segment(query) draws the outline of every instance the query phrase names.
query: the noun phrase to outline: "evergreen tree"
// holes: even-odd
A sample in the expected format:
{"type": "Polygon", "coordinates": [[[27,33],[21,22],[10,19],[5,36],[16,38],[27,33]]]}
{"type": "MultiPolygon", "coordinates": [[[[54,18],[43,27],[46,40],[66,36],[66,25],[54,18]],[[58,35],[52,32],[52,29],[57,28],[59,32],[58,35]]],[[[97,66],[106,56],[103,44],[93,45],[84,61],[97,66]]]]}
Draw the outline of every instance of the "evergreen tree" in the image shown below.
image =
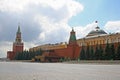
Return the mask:
{"type": "Polygon", "coordinates": [[[103,50],[101,44],[99,47],[99,59],[102,60],[103,58],[103,50]]]}
{"type": "Polygon", "coordinates": [[[81,60],[85,60],[86,58],[84,47],[82,45],[82,48],[80,54],[80,58],[81,60]]]}
{"type": "Polygon", "coordinates": [[[31,60],[30,56],[31,56],[29,51],[27,51],[27,60],[31,60]]]}
{"type": "Polygon", "coordinates": [[[107,42],[105,50],[105,54],[104,58],[107,60],[111,59],[110,58],[109,54],[110,52],[110,50],[109,43],[107,42]]]}
{"type": "Polygon", "coordinates": [[[30,55],[29,57],[29,53],[30,52],[26,51],[26,60],[31,60],[29,59],[30,55]]]}
{"type": "Polygon", "coordinates": [[[19,57],[18,60],[22,60],[23,56],[22,53],[24,52],[20,52],[18,56],[19,57]]]}
{"type": "Polygon", "coordinates": [[[24,52],[20,55],[22,55],[22,59],[20,60],[26,60],[27,56],[26,58],[26,51],[22,51],[24,52]]]}
{"type": "Polygon", "coordinates": [[[94,51],[93,46],[91,46],[90,51],[90,55],[89,59],[92,60],[94,59],[94,51]]]}
{"type": "Polygon", "coordinates": [[[90,51],[89,46],[87,46],[86,53],[86,60],[89,60],[90,56],[90,51]]]}
{"type": "Polygon", "coordinates": [[[115,55],[115,51],[114,44],[111,44],[110,49],[110,53],[109,51],[110,55],[109,53],[109,59],[114,59],[115,55]]]}
{"type": "Polygon", "coordinates": [[[15,58],[14,56],[14,60],[17,60],[18,58],[19,53],[16,53],[15,58]]]}
{"type": "Polygon", "coordinates": [[[118,60],[120,60],[120,44],[119,44],[117,49],[116,58],[118,60]]]}
{"type": "Polygon", "coordinates": [[[98,60],[99,56],[99,52],[98,45],[96,45],[95,54],[94,59],[97,60],[98,60]]]}
{"type": "Polygon", "coordinates": [[[35,57],[35,51],[30,51],[31,57],[31,59],[35,57]]]}

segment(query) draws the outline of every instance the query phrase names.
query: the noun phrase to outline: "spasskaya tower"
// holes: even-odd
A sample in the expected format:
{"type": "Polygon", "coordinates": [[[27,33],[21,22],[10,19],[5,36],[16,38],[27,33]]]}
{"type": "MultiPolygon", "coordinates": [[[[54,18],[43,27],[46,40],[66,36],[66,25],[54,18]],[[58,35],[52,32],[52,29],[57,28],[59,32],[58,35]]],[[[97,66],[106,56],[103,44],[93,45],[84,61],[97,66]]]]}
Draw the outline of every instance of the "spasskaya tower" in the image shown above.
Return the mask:
{"type": "Polygon", "coordinates": [[[14,43],[13,41],[13,51],[8,51],[7,54],[7,58],[11,60],[13,60],[16,54],[23,51],[24,47],[24,43],[22,41],[21,33],[20,29],[20,25],[18,25],[18,29],[16,33],[16,38],[14,43]]]}
{"type": "Polygon", "coordinates": [[[13,44],[13,50],[15,53],[20,52],[24,51],[23,50],[23,46],[24,48],[21,36],[20,26],[19,24],[18,29],[16,34],[16,38],[14,43],[13,44]]]}

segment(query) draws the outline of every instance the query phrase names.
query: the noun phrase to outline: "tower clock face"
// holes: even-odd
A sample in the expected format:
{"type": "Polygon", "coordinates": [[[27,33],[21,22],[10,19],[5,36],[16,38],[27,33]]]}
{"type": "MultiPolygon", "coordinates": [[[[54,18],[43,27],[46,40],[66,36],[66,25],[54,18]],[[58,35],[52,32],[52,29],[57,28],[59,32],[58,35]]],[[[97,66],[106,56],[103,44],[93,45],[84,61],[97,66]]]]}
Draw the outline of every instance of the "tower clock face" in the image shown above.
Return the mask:
{"type": "Polygon", "coordinates": [[[17,34],[17,37],[20,38],[21,38],[21,34],[17,34]]]}
{"type": "Polygon", "coordinates": [[[18,39],[18,42],[21,42],[21,39],[18,39]]]}

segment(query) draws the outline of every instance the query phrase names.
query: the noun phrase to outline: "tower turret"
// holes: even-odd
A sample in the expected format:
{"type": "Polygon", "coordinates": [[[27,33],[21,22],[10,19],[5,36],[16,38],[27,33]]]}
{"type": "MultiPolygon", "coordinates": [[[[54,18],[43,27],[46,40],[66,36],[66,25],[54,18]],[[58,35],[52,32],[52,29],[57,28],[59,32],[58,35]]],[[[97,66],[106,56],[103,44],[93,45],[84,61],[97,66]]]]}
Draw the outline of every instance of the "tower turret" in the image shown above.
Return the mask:
{"type": "Polygon", "coordinates": [[[76,57],[80,54],[78,54],[79,50],[79,46],[78,46],[76,38],[76,34],[73,28],[72,27],[72,31],[70,33],[69,43],[67,47],[68,47],[70,58],[73,59],[78,58],[76,57]]]}
{"type": "Polygon", "coordinates": [[[72,31],[70,33],[69,44],[76,44],[76,35],[74,29],[72,27],[72,31]]]}
{"type": "Polygon", "coordinates": [[[18,25],[18,30],[17,30],[15,42],[17,43],[21,43],[22,41],[21,36],[20,25],[18,25]]]}
{"type": "Polygon", "coordinates": [[[18,25],[18,29],[16,33],[16,38],[14,43],[13,44],[13,50],[12,51],[8,51],[7,54],[7,58],[11,60],[13,60],[15,57],[17,53],[22,52],[23,52],[24,46],[23,42],[22,41],[20,27],[20,25],[18,25]]]}
{"type": "Polygon", "coordinates": [[[16,33],[16,38],[14,43],[13,44],[13,50],[15,53],[20,52],[24,51],[23,50],[23,46],[24,48],[23,44],[24,45],[22,41],[21,34],[20,25],[18,25],[18,29],[16,33]]]}

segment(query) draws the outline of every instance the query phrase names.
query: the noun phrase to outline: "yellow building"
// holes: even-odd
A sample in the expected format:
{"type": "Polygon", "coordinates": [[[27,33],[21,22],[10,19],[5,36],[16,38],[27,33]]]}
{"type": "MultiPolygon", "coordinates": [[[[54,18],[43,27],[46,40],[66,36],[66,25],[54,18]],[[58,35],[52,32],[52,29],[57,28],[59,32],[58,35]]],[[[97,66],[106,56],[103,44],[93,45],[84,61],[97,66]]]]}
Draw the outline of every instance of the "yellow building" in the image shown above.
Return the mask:
{"type": "Polygon", "coordinates": [[[51,44],[47,44],[34,47],[29,49],[29,51],[36,51],[41,49],[44,50],[51,50],[58,49],[67,48],[67,43],[65,42],[66,43],[60,42],[62,43],[51,44]]]}
{"type": "Polygon", "coordinates": [[[101,29],[97,26],[95,29],[88,33],[88,35],[83,38],[78,39],[77,42],[79,46],[86,46],[91,45],[89,46],[93,45],[97,45],[111,43],[119,43],[120,41],[120,33],[108,34],[103,30],[101,29]]]}

